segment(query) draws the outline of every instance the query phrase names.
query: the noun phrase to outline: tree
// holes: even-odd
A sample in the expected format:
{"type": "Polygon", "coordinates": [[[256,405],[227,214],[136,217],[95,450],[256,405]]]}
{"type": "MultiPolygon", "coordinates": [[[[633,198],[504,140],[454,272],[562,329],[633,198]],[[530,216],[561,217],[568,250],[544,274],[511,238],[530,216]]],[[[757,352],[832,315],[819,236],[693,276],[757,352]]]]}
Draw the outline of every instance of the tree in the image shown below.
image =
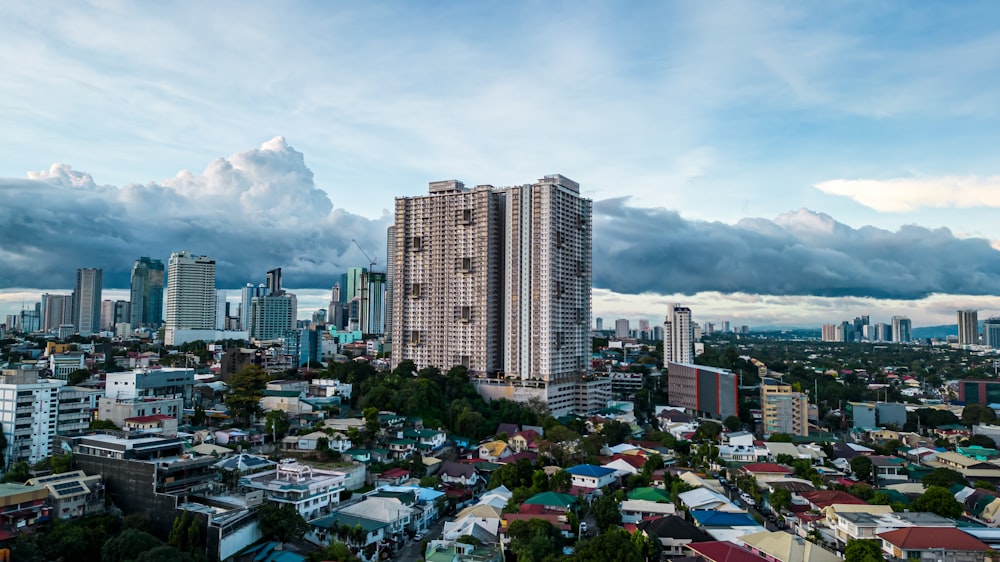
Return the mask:
{"type": "Polygon", "coordinates": [[[81,383],[85,381],[91,377],[91,372],[86,369],[78,369],[73,371],[67,375],[67,383],[70,387],[81,383]]]}
{"type": "Polygon", "coordinates": [[[885,562],[885,558],[880,545],[878,541],[872,540],[862,540],[852,539],[847,542],[845,550],[845,562],[885,562]]]}
{"type": "Polygon", "coordinates": [[[986,435],[978,434],[970,437],[967,441],[967,445],[972,446],[978,446],[986,448],[996,448],[996,443],[993,439],[986,435]]]}
{"type": "Polygon", "coordinates": [[[603,533],[612,527],[620,524],[622,519],[619,503],[619,498],[615,495],[603,495],[596,499],[592,502],[590,511],[594,518],[600,531],[603,533]]]}
{"type": "Polygon", "coordinates": [[[306,558],[311,562],[333,561],[338,562],[358,562],[359,560],[351,551],[344,542],[332,541],[331,545],[322,550],[309,553],[306,558]]]}
{"type": "Polygon", "coordinates": [[[50,466],[53,473],[58,474],[67,472],[72,469],[72,453],[66,453],[54,455],[50,458],[50,466]]]}
{"type": "Polygon", "coordinates": [[[194,412],[192,416],[191,421],[192,425],[197,426],[201,426],[205,424],[206,418],[206,414],[203,406],[199,402],[194,405],[194,412]]]}
{"type": "Polygon", "coordinates": [[[560,469],[553,474],[550,480],[550,486],[553,491],[564,493],[570,489],[572,485],[572,478],[570,474],[564,470],[560,469]]]}
{"type": "Polygon", "coordinates": [[[629,424],[615,420],[604,422],[601,432],[607,439],[607,443],[615,445],[622,443],[632,435],[632,429],[629,424]]]}
{"type": "Polygon", "coordinates": [[[119,430],[120,428],[111,421],[107,420],[96,419],[91,421],[89,425],[89,429],[94,430],[119,430]]]}
{"type": "Polygon", "coordinates": [[[152,528],[150,519],[145,513],[137,512],[126,515],[123,520],[123,529],[134,529],[145,532],[150,532],[152,528]]]}
{"type": "Polygon", "coordinates": [[[702,423],[701,423],[695,433],[695,438],[705,440],[717,441],[722,432],[722,425],[716,422],[707,421],[702,423]]]}
{"type": "Polygon", "coordinates": [[[865,456],[860,456],[853,458],[850,462],[851,470],[860,481],[870,481],[873,474],[873,465],[870,459],[865,456]]]}
{"type": "Polygon", "coordinates": [[[723,424],[729,432],[735,432],[739,430],[742,424],[738,416],[727,416],[723,422],[723,424]]]}
{"type": "Polygon", "coordinates": [[[0,479],[3,483],[23,483],[30,478],[30,467],[25,461],[18,461],[8,468],[8,471],[4,473],[2,479],[0,479]]]}
{"type": "Polygon", "coordinates": [[[925,488],[935,486],[948,489],[955,484],[967,485],[966,478],[960,473],[954,470],[947,468],[941,467],[935,469],[923,477],[922,482],[925,488]]]}
{"type": "Polygon", "coordinates": [[[258,510],[257,514],[259,525],[264,534],[265,538],[276,540],[283,543],[301,539],[309,530],[309,525],[298,512],[293,505],[287,504],[277,507],[270,503],[264,503],[258,510]]]}
{"type": "Polygon", "coordinates": [[[160,545],[141,553],[137,556],[133,558],[130,562],[192,562],[194,559],[189,554],[169,545],[160,545]]]}
{"type": "Polygon", "coordinates": [[[573,558],[574,562],[605,562],[609,560],[614,560],[618,562],[644,562],[645,560],[642,550],[634,543],[628,532],[622,529],[617,529],[607,532],[603,532],[594,537],[578,543],[573,558]]]}
{"type": "Polygon", "coordinates": [[[107,541],[100,549],[101,557],[101,562],[130,562],[143,553],[163,545],[162,541],[148,533],[134,529],[127,529],[116,537],[107,541]]]}
{"type": "Polygon", "coordinates": [[[768,441],[771,442],[792,443],[792,435],[785,433],[774,433],[769,437],[768,441]]]}
{"type": "Polygon", "coordinates": [[[517,555],[518,561],[529,562],[542,562],[560,554],[562,547],[562,533],[547,521],[540,519],[513,521],[508,528],[507,534],[511,539],[510,550],[517,555]]]}
{"type": "Polygon", "coordinates": [[[770,494],[769,502],[775,511],[785,510],[789,508],[791,504],[791,495],[790,491],[784,488],[779,488],[770,494]]]}
{"type": "Polygon", "coordinates": [[[930,486],[925,490],[924,494],[915,500],[912,505],[915,511],[922,512],[931,512],[948,518],[955,519],[960,518],[964,510],[962,504],[957,501],[947,488],[936,486],[930,486]]]}
{"type": "Polygon", "coordinates": [[[996,417],[994,411],[986,405],[982,404],[967,404],[962,412],[961,419],[962,424],[969,426],[976,425],[981,423],[995,421],[996,417]]]}
{"type": "Polygon", "coordinates": [[[237,372],[229,381],[229,388],[225,397],[225,403],[230,416],[245,426],[251,425],[255,417],[263,413],[259,402],[263,397],[263,391],[269,378],[268,374],[261,367],[254,365],[249,365],[237,372]]]}

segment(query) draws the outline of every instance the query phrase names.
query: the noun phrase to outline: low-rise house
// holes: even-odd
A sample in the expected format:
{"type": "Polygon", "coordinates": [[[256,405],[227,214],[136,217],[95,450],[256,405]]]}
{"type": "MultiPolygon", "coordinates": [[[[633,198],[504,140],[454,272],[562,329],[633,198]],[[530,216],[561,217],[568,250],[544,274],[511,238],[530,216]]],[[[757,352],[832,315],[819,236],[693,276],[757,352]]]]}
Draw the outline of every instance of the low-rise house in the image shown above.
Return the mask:
{"type": "Polygon", "coordinates": [[[374,480],[374,484],[376,487],[387,486],[398,486],[410,479],[410,471],[402,468],[390,468],[377,475],[374,480]]]}
{"type": "Polygon", "coordinates": [[[439,468],[437,474],[441,479],[442,483],[453,486],[460,486],[468,488],[476,486],[481,480],[474,466],[470,464],[451,461],[444,461],[439,468]]]}
{"type": "Polygon", "coordinates": [[[781,531],[766,531],[740,536],[737,541],[750,551],[764,558],[770,562],[842,562],[841,558],[836,554],[820,547],[814,543],[803,538],[781,531]]]}
{"type": "Polygon", "coordinates": [[[390,458],[396,460],[402,460],[410,457],[416,449],[416,441],[410,439],[404,438],[402,439],[396,439],[388,441],[389,453],[390,458]]]}
{"type": "Polygon", "coordinates": [[[1000,465],[990,462],[981,461],[968,457],[956,452],[943,452],[937,453],[935,460],[925,460],[924,464],[932,468],[945,467],[959,472],[968,480],[973,481],[981,479],[992,480],[1000,479],[1000,465]]]}
{"type": "Polygon", "coordinates": [[[162,434],[165,436],[177,435],[178,422],[175,416],[160,414],[125,418],[123,430],[133,432],[162,434]]]}
{"type": "Polygon", "coordinates": [[[873,455],[869,457],[872,463],[875,476],[879,482],[895,482],[906,481],[908,478],[905,461],[898,457],[873,455]]]}
{"type": "Polygon", "coordinates": [[[515,433],[508,441],[511,448],[517,453],[525,451],[533,451],[537,452],[537,444],[536,442],[540,436],[538,432],[529,429],[515,433]]]}
{"type": "Polygon", "coordinates": [[[560,512],[566,512],[575,509],[577,502],[577,497],[567,494],[549,491],[537,494],[526,500],[523,505],[531,505],[540,506],[546,510],[560,512]]]}
{"type": "Polygon", "coordinates": [[[622,523],[637,523],[645,519],[668,516],[676,514],[676,509],[673,503],[660,501],[652,501],[644,499],[626,499],[620,505],[622,523]]]}
{"type": "Polygon", "coordinates": [[[846,492],[837,490],[819,490],[817,491],[807,491],[798,493],[799,497],[803,499],[812,510],[821,511],[832,505],[839,504],[846,504],[867,505],[869,503],[846,492]]]}
{"type": "Polygon", "coordinates": [[[0,540],[10,539],[19,533],[33,530],[37,525],[49,520],[51,516],[51,509],[47,502],[49,492],[47,487],[40,485],[0,484],[0,540]]]}
{"type": "Polygon", "coordinates": [[[908,562],[919,561],[934,562],[943,561],[984,562],[991,550],[987,544],[956,528],[938,528],[931,532],[919,527],[911,527],[882,533],[878,535],[883,547],[883,552],[889,562],[908,562]]]}
{"type": "Polygon", "coordinates": [[[660,518],[642,521],[637,524],[637,532],[641,532],[645,537],[658,539],[661,545],[664,559],[685,555],[687,544],[712,541],[712,537],[707,533],[677,514],[660,518]]]}
{"type": "Polygon", "coordinates": [[[48,489],[47,503],[52,507],[52,518],[70,519],[104,512],[105,506],[104,486],[100,475],[87,476],[82,470],[72,471],[29,479],[25,484],[29,486],[43,486],[48,489]]]}
{"type": "Polygon", "coordinates": [[[336,540],[343,542],[357,549],[364,548],[382,542],[392,534],[389,523],[371,518],[345,513],[337,512],[309,522],[312,529],[311,536],[319,545],[328,546],[336,540]],[[360,528],[361,532],[344,532],[345,529],[355,529],[360,528]]]}
{"type": "Polygon", "coordinates": [[[953,528],[957,525],[953,520],[931,513],[916,512],[884,513],[848,512],[837,513],[833,529],[837,543],[843,548],[849,540],[874,540],[881,533],[899,529],[914,527],[926,529],[930,532],[936,532],[938,528],[953,528]]]}
{"type": "Polygon", "coordinates": [[[403,432],[404,437],[416,441],[416,447],[421,453],[426,454],[439,449],[444,446],[448,435],[443,431],[430,429],[408,429],[403,432]]]}
{"type": "Polygon", "coordinates": [[[726,496],[706,488],[699,488],[678,494],[679,502],[690,510],[713,510],[733,512],[742,512],[742,510],[731,502],[726,496]]]}
{"type": "Polygon", "coordinates": [[[750,463],[740,467],[739,472],[744,475],[754,477],[759,480],[764,477],[783,478],[790,476],[793,472],[793,470],[783,465],[772,463],[750,463]]]}
{"type": "Polygon", "coordinates": [[[617,478],[615,469],[594,465],[584,464],[571,467],[565,470],[571,475],[573,487],[593,490],[605,487],[615,482],[617,478]]]}
{"type": "Polygon", "coordinates": [[[759,461],[766,460],[769,456],[769,450],[765,447],[751,444],[749,445],[721,445],[719,448],[719,454],[721,459],[726,462],[733,462],[756,463],[759,461]]]}
{"type": "Polygon", "coordinates": [[[323,516],[334,510],[339,503],[340,493],[345,490],[345,476],[342,472],[318,469],[293,461],[286,460],[278,464],[273,471],[269,470],[240,478],[240,484],[264,492],[265,500],[280,505],[285,504],[292,505],[304,519],[308,520],[323,516]]]}
{"type": "Polygon", "coordinates": [[[264,390],[260,403],[261,408],[265,411],[272,411],[277,410],[284,411],[286,414],[295,416],[308,413],[312,413],[313,407],[305,401],[305,390],[264,390]]]}
{"type": "Polygon", "coordinates": [[[731,542],[723,540],[688,544],[687,549],[695,555],[697,559],[707,562],[766,562],[766,560],[760,556],[731,542]]]}
{"type": "Polygon", "coordinates": [[[481,443],[478,448],[478,455],[480,459],[489,462],[495,462],[512,455],[513,451],[505,441],[498,440],[481,443]]]}

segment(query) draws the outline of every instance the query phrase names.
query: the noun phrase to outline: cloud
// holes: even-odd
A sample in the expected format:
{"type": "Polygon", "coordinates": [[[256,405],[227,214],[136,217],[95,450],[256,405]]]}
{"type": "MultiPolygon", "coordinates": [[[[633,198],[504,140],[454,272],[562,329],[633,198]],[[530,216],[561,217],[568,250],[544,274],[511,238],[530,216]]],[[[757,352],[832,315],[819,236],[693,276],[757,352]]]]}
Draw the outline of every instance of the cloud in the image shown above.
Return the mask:
{"type": "Polygon", "coordinates": [[[624,293],[693,294],[706,291],[775,295],[849,296],[900,299],[919,299],[935,293],[985,295],[1000,293],[1000,253],[984,238],[958,238],[949,230],[907,225],[894,232],[869,226],[855,229],[824,214],[802,209],[780,215],[775,219],[744,219],[735,224],[685,220],[676,212],[664,209],[647,209],[630,206],[625,198],[597,201],[594,206],[594,286],[624,293]]]}
{"type": "Polygon", "coordinates": [[[821,182],[814,186],[819,190],[828,194],[847,197],[863,205],[882,212],[908,212],[923,208],[947,208],[1000,207],[1000,176],[983,177],[967,176],[945,176],[947,177],[876,179],[838,179],[821,182]]]}
{"type": "Polygon", "coordinates": [[[260,281],[268,268],[283,267],[290,287],[329,287],[347,267],[367,262],[350,240],[355,239],[373,255],[383,256],[388,215],[372,220],[335,208],[326,192],[316,186],[302,154],[277,137],[256,148],[214,160],[200,173],[185,171],[163,181],[117,187],[97,184],[91,176],[63,164],[53,164],[48,170],[30,173],[27,180],[0,179],[0,224],[6,225],[0,237],[0,259],[7,265],[0,273],[1,287],[69,288],[77,267],[100,267],[105,270],[104,285],[111,287],[128,287],[131,262],[142,255],[166,259],[172,251],[185,249],[217,259],[217,283],[220,288],[240,286],[247,281],[260,281]]]}

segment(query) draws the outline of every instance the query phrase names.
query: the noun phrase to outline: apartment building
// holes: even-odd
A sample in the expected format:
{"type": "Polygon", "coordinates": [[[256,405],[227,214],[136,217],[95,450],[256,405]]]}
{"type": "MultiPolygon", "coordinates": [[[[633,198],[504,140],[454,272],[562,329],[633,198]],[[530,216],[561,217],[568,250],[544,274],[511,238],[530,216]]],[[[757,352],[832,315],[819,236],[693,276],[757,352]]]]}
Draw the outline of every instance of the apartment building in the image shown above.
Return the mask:
{"type": "Polygon", "coordinates": [[[9,464],[24,460],[32,465],[53,454],[53,437],[57,434],[59,406],[58,399],[60,387],[65,385],[65,381],[40,379],[38,369],[18,368],[20,369],[5,369],[0,377],[0,424],[7,443],[3,459],[9,464]]]}
{"type": "Polygon", "coordinates": [[[773,378],[763,378],[761,384],[761,402],[763,417],[764,434],[769,435],[780,433],[794,435],[807,436],[809,432],[808,418],[809,402],[806,393],[794,391],[791,385],[785,384],[773,378]]]}
{"type": "Polygon", "coordinates": [[[735,374],[727,370],[697,365],[671,362],[667,364],[668,372],[668,392],[670,405],[680,407],[693,414],[723,420],[729,416],[738,416],[738,382],[735,374]]]}

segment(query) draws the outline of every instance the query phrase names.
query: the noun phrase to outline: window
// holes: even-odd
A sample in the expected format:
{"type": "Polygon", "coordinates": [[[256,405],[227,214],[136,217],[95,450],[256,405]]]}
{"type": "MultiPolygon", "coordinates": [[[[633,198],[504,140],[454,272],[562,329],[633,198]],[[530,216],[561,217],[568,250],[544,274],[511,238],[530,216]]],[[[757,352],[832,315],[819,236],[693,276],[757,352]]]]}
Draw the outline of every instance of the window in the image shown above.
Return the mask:
{"type": "Polygon", "coordinates": [[[422,251],[422,238],[418,236],[413,236],[410,240],[410,247],[412,251],[422,251]]]}
{"type": "Polygon", "coordinates": [[[409,294],[411,298],[420,298],[421,294],[421,283],[413,283],[410,287],[410,292],[409,294]]]}
{"type": "Polygon", "coordinates": [[[472,224],[473,216],[473,209],[460,209],[458,212],[458,223],[466,225],[472,224]]]}
{"type": "Polygon", "coordinates": [[[409,342],[412,344],[420,344],[420,331],[416,330],[411,330],[409,333],[409,342]]]}
{"type": "Polygon", "coordinates": [[[471,306],[461,306],[458,310],[458,319],[463,322],[470,322],[472,318],[472,311],[471,306]]]}
{"type": "Polygon", "coordinates": [[[459,271],[464,272],[472,272],[472,257],[463,257],[459,259],[459,264],[458,262],[459,271]]]}

